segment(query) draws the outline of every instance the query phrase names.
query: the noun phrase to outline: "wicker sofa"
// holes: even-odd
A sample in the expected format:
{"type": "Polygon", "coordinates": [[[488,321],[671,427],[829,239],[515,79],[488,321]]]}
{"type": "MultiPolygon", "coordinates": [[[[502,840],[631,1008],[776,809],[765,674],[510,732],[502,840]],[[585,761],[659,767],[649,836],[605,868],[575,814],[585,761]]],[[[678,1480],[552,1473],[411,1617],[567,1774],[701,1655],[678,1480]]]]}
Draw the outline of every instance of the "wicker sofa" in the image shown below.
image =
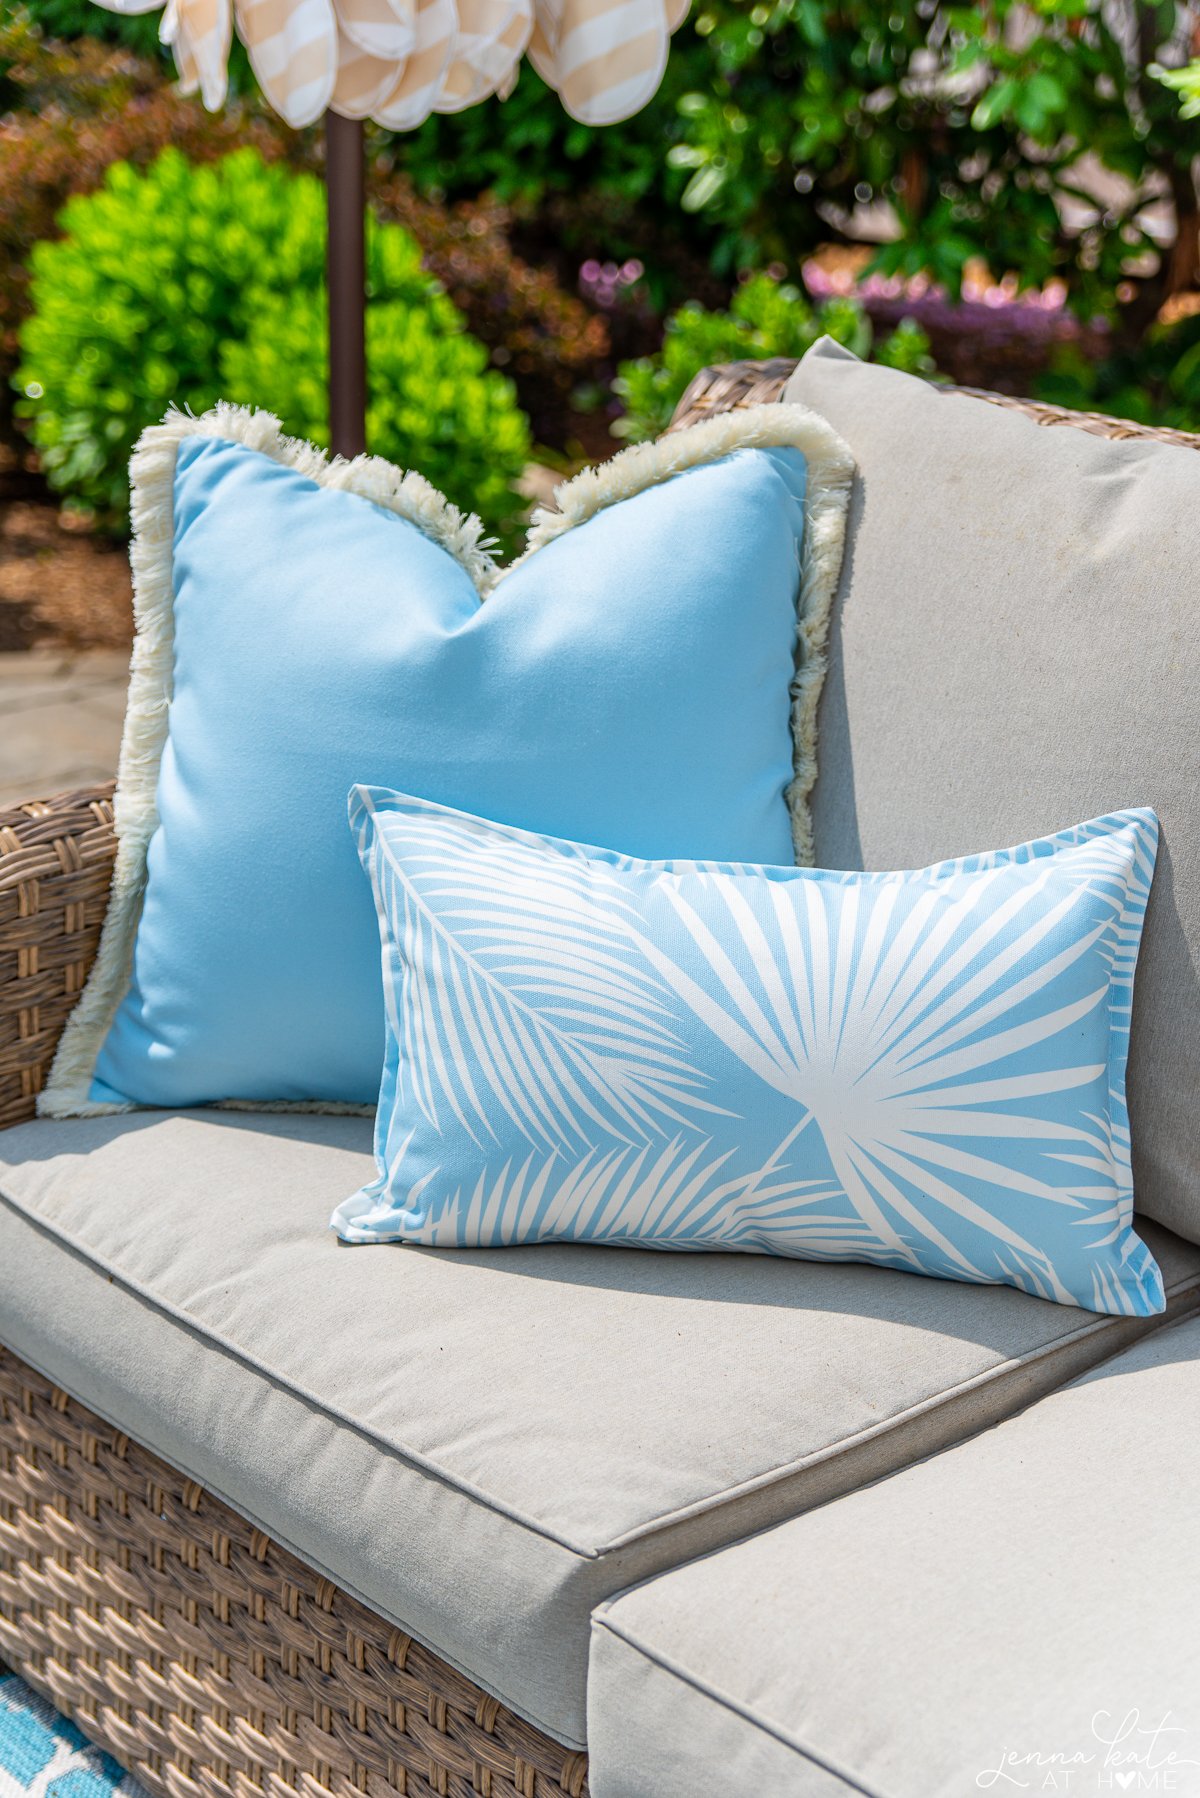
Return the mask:
{"type": "MultiPolygon", "coordinates": [[[[92,1409],[49,1377],[70,1360],[36,1348],[56,1327],[54,1319],[6,1310],[0,1288],[0,1343],[11,1331],[22,1353],[0,1346],[0,1655],[162,1798],[259,1798],[263,1794],[549,1798],[588,1791],[588,1759],[581,1728],[528,1720],[536,1706],[501,1702],[507,1659],[535,1661],[536,1604],[479,1600],[493,1642],[480,1662],[454,1640],[453,1653],[429,1621],[373,1599],[369,1551],[359,1550],[364,1573],[338,1580],[327,1557],[305,1557],[292,1514],[249,1519],[197,1477],[204,1456],[138,1442],[120,1402],[119,1354],[92,1409]]],[[[923,1361],[907,1297],[873,1323],[914,1344],[905,1387],[884,1430],[856,1417],[838,1428],[837,1451],[797,1438],[785,1479],[736,1461],[721,1464],[727,1488],[644,1527],[632,1510],[602,1550],[584,1543],[569,1600],[585,1657],[588,1614],[619,1590],[857,1488],[1007,1415],[1134,1342],[1127,1320],[1079,1320],[1016,1294],[1010,1312],[972,1360],[947,1370],[923,1361]],[[969,1417],[945,1402],[952,1385],[971,1387],[975,1406],[969,1417]]],[[[0,1127],[28,1121],[60,1032],[95,955],[114,851],[110,787],[28,803],[0,816],[0,1127]]],[[[681,1327],[719,1359],[735,1353],[747,1315],[779,1302],[759,1287],[703,1291],[700,1308],[667,1276],[657,1297],[680,1306],[681,1327]]],[[[771,363],[703,371],[684,397],[675,422],[777,398],[793,364],[771,363]]],[[[1110,436],[1155,436],[1200,449],[1199,439],[982,395],[1037,419],[1110,436]]],[[[1200,1303],[1200,1257],[1156,1241],[1177,1313],[1200,1303]]],[[[0,1256],[40,1255],[45,1232],[36,1220],[0,1239],[0,1256]]],[[[751,1344],[753,1353],[802,1352],[788,1322],[751,1344]]],[[[849,1334],[829,1352],[870,1365],[871,1341],[849,1334]]],[[[678,1791],[700,1790],[705,1771],[681,1753],[678,1791]]],[[[605,1743],[639,1734],[614,1710],[602,1720],[605,1743]]],[[[550,1691],[558,1678],[582,1690],[577,1674],[548,1666],[537,1674],[550,1691]]],[[[128,1121],[106,1121],[96,1140],[110,1143],[128,1121]]],[[[741,1788],[710,1767],[713,1788],[741,1788]]],[[[443,1557],[454,1534],[427,1552],[443,1557]]],[[[614,1706],[626,1688],[610,1680],[614,1706]]],[[[65,1232],[63,1254],[80,1254],[65,1232]]],[[[619,1790],[639,1792],[636,1774],[619,1790]]]]}

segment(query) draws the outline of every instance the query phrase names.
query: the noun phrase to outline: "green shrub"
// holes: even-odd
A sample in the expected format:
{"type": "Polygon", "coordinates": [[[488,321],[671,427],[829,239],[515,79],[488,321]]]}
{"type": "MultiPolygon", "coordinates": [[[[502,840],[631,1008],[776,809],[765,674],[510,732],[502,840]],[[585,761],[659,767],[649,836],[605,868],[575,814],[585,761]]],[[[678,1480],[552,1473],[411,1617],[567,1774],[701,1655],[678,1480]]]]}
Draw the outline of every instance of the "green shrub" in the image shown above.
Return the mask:
{"type": "MultiPolygon", "coordinates": [[[[170,145],[194,163],[206,163],[247,145],[304,172],[318,172],[321,131],[293,132],[260,99],[231,100],[216,114],[206,112],[197,98],[181,96],[160,65],[84,36],[68,42],[47,40],[20,8],[6,14],[7,0],[0,0],[0,114],[6,114],[0,133],[0,440],[11,436],[10,378],[17,363],[17,329],[28,311],[28,264],[35,243],[55,237],[57,221],[68,198],[101,187],[109,166],[122,161],[146,169],[170,145]]],[[[539,440],[562,445],[572,432],[568,409],[571,392],[608,354],[607,323],[559,283],[551,269],[531,266],[512,250],[508,211],[491,197],[444,206],[417,195],[400,164],[371,141],[370,200],[379,219],[402,226],[420,245],[426,265],[516,384],[522,405],[533,414],[539,440]]],[[[91,0],[63,0],[100,19],[114,18],[91,0]]]]}
{"type": "MultiPolygon", "coordinates": [[[[169,149],[143,175],[124,163],[112,167],[99,191],[70,200],[61,215],[62,240],[38,244],[32,257],[31,312],[21,331],[20,413],[26,418],[50,484],[112,529],[122,529],[127,518],[126,464],[133,441],[173,403],[200,412],[220,398],[270,406],[290,429],[325,442],[324,199],[320,182],[241,151],[200,169],[169,149]],[[287,352],[272,350],[271,329],[285,333],[287,352]]],[[[505,378],[486,367],[486,351],[466,335],[461,314],[423,267],[417,243],[400,226],[371,223],[368,234],[369,334],[374,350],[370,448],[408,466],[445,468],[445,439],[454,429],[477,434],[462,456],[493,468],[484,517],[492,528],[508,529],[516,504],[510,489],[528,455],[527,427],[505,378]],[[447,387],[462,388],[446,421],[447,387]]]]}
{"type": "MultiPolygon", "coordinates": [[[[260,106],[233,102],[212,115],[165,80],[161,66],[86,36],[70,43],[46,39],[20,10],[8,13],[0,0],[0,283],[0,437],[10,439],[13,395],[10,383],[18,358],[17,329],[28,312],[29,264],[35,244],[56,236],[56,223],[68,198],[100,187],[110,166],[123,161],[145,168],[169,145],[200,164],[245,147],[257,148],[269,161],[304,148],[305,140],[260,106]]],[[[80,0],[94,14],[106,16],[93,0],[80,0]]]]}
{"type": "MultiPolygon", "coordinates": [[[[515,403],[511,383],[488,367],[487,349],[467,332],[446,330],[438,306],[418,307],[394,298],[374,302],[368,311],[367,352],[371,389],[366,425],[370,448],[403,466],[414,466],[463,510],[478,511],[507,548],[517,540],[523,503],[514,493],[514,483],[531,457],[528,421],[515,403]]],[[[309,291],[292,298],[273,294],[263,302],[245,340],[227,345],[221,361],[226,395],[248,397],[283,417],[292,432],[327,444],[327,355],[323,295],[309,291]]]]}
{"type": "MultiPolygon", "coordinates": [[[[613,387],[625,410],[613,432],[637,442],[664,431],[687,385],[699,370],[714,363],[782,357],[798,359],[822,334],[830,335],[863,358],[872,352],[872,326],[861,306],[851,298],[832,298],[813,307],[799,289],[763,274],[749,278],[736,292],[728,312],[710,311],[690,302],[667,319],[662,350],[657,355],[622,363],[613,387]]],[[[927,337],[911,320],[906,320],[875,349],[875,359],[917,374],[932,372],[927,337]]]]}

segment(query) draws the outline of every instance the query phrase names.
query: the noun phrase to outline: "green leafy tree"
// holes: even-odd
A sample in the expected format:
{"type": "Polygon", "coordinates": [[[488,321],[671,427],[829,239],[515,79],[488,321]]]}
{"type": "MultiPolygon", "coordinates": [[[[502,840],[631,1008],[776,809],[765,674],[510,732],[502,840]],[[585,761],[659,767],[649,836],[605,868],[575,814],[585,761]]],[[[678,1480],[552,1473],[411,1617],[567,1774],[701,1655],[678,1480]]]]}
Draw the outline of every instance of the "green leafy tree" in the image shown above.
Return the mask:
{"type": "Polygon", "coordinates": [[[491,184],[571,234],[570,214],[554,198],[570,182],[591,195],[578,211],[594,252],[601,230],[621,248],[629,238],[653,247],[685,238],[724,278],[777,263],[792,274],[816,244],[847,234],[856,210],[882,202],[893,214],[898,235],[880,249],[875,265],[888,273],[930,274],[954,295],[973,257],[1036,286],[1058,277],[1080,315],[1109,317],[1118,330],[1137,338],[1168,296],[1200,279],[1195,133],[1156,71],[1185,65],[1193,51],[1198,9],[1168,0],[990,0],[979,6],[931,0],[698,0],[675,42],[662,92],[653,104],[614,133],[589,132],[564,120],[556,100],[524,74],[512,99],[458,119],[432,121],[411,141],[410,166],[428,185],[491,184]],[[1179,226],[1164,254],[1146,226],[1146,202],[1165,191],[1179,226]]]}
{"type": "MultiPolygon", "coordinates": [[[[667,320],[662,350],[654,356],[623,362],[613,387],[625,410],[613,432],[636,442],[656,436],[666,428],[688,384],[699,370],[715,363],[780,357],[798,359],[822,334],[828,334],[863,358],[872,352],[872,327],[861,307],[853,299],[830,299],[814,308],[797,288],[761,273],[739,286],[728,311],[709,311],[694,303],[685,304],[667,320]]],[[[911,320],[906,320],[876,348],[875,359],[914,373],[932,373],[928,341],[911,320]]]]}
{"type": "MultiPolygon", "coordinates": [[[[63,238],[34,249],[30,315],[20,332],[19,403],[52,486],[116,530],[127,520],[126,463],[136,436],[173,404],[201,411],[222,398],[271,407],[288,428],[327,442],[324,396],[324,196],[318,179],[266,163],[251,149],[199,168],[169,149],[144,173],[118,163],[97,192],[70,200],[60,217],[63,238]]],[[[421,262],[419,246],[402,227],[369,222],[369,331],[373,348],[372,449],[435,478],[453,475],[446,439],[461,431],[464,461],[490,462],[487,523],[508,530],[517,503],[511,488],[528,457],[528,427],[506,378],[486,366],[488,353],[465,333],[462,316],[421,262]]]]}

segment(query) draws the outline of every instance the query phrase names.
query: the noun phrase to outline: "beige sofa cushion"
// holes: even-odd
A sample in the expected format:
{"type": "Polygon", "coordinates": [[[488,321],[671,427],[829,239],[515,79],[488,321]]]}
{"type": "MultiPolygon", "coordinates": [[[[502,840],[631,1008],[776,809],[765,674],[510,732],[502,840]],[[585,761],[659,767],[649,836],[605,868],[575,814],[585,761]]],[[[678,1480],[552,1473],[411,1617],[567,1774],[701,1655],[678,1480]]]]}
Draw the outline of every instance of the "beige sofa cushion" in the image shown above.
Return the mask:
{"type": "MultiPolygon", "coordinates": [[[[364,1119],[198,1112],[31,1124],[0,1135],[0,1340],[562,1741],[582,1743],[589,1612],[617,1589],[891,1470],[1011,1410],[1137,1336],[1146,1325],[1077,1311],[1004,1289],[958,1285],[869,1267],[820,1265],[753,1256],[677,1255],[563,1245],[486,1252],[341,1246],[325,1227],[332,1207],[370,1172],[370,1123],[364,1119]]],[[[1200,1302],[1200,1252],[1152,1230],[1147,1235],[1176,1303],[1200,1302]]]]}
{"type": "Polygon", "coordinates": [[[1195,1521],[1200,1477],[1200,1319],[1165,1329],[1014,1419],[878,1484],[644,1585],[599,1610],[594,1624],[589,1693],[592,1798],[692,1798],[719,1765],[721,1798],[966,1798],[977,1791],[1069,1794],[1073,1798],[1153,1791],[1191,1798],[1200,1792],[1200,1536],[1195,1521]]]}
{"type": "Polygon", "coordinates": [[[825,339],[802,360],[786,392],[824,415],[848,442],[858,467],[819,725],[819,773],[813,812],[817,861],[834,868],[902,869],[1025,840],[1125,806],[1152,806],[1161,816],[1163,833],[1137,974],[1129,1078],[1137,1204],[1179,1233],[1200,1241],[1200,1135],[1193,1120],[1200,1083],[1200,609],[1194,596],[1200,560],[1200,452],[1150,441],[1113,441],[1070,427],[1041,428],[1012,411],[937,389],[896,371],[863,364],[825,339]]]}

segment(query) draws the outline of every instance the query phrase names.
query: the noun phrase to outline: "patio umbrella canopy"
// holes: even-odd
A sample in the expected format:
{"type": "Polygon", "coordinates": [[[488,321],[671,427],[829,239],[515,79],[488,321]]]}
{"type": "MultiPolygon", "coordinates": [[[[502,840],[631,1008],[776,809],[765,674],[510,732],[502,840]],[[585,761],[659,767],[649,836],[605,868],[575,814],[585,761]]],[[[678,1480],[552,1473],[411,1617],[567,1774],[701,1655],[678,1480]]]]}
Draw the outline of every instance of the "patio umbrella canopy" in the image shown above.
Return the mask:
{"type": "MultiPolygon", "coordinates": [[[[211,112],[226,101],[229,46],[237,30],[266,99],[293,127],[314,124],[327,109],[346,119],[372,119],[391,131],[410,131],[435,111],[458,111],[512,89],[525,51],[543,80],[557,90],[567,111],[585,124],[614,124],[641,109],[663,79],[669,36],[683,22],[690,0],[167,0],[161,39],[172,48],[185,93],[199,93],[211,112]]],[[[112,13],[154,13],[163,0],[96,0],[112,13]]]]}
{"type": "MultiPolygon", "coordinates": [[[[525,53],[574,118],[591,125],[611,124],[634,114],[652,97],[662,79],[670,36],[687,14],[690,0],[167,0],[160,37],[172,47],[184,92],[199,92],[207,109],[218,109],[226,97],[228,59],[234,28],[245,45],[257,80],[270,104],[295,128],[312,124],[328,110],[351,120],[371,119],[389,130],[412,130],[432,112],[453,113],[512,89],[525,53]]],[[[156,10],[163,0],[97,0],[109,10],[130,15],[156,10]]]]}
{"type": "MultiPolygon", "coordinates": [[[[590,125],[613,124],[636,113],[654,96],[665,70],[669,37],[685,18],[691,0],[167,0],[160,36],[172,48],[184,92],[198,92],[208,110],[217,110],[226,98],[228,58],[235,28],[264,95],[290,126],[300,128],[326,117],[329,247],[331,433],[334,450],[350,456],[364,448],[365,384],[362,120],[370,119],[389,130],[413,130],[433,112],[454,113],[512,90],[524,54],[574,118],[590,125]]],[[[111,11],[129,14],[154,11],[163,0],[96,0],[111,11]]]]}

